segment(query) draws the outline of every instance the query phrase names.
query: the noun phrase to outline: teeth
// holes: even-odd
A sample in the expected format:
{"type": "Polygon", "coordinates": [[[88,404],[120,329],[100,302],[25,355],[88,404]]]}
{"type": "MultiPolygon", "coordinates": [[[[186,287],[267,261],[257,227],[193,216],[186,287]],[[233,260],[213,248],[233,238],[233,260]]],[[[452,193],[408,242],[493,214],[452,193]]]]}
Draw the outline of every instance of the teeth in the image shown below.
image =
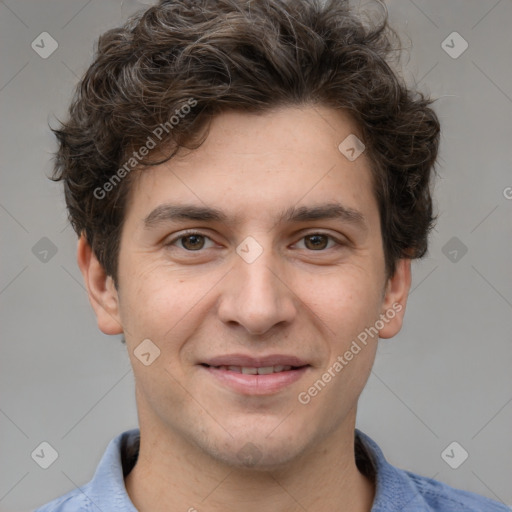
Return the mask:
{"type": "Polygon", "coordinates": [[[273,373],[278,373],[284,371],[290,371],[293,367],[289,365],[280,365],[255,368],[257,367],[248,367],[230,366],[223,365],[215,368],[222,370],[245,374],[250,375],[265,375],[273,373]]]}
{"type": "Polygon", "coordinates": [[[257,373],[260,375],[262,375],[274,373],[274,367],[270,366],[271,367],[260,367],[257,369],[257,373]]]}

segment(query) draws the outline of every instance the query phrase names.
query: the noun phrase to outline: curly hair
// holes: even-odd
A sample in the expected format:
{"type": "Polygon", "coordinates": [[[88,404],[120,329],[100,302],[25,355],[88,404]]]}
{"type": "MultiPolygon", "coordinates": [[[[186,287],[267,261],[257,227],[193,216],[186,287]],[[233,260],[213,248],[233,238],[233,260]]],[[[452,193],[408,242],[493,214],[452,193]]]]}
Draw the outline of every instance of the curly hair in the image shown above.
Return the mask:
{"type": "Polygon", "coordinates": [[[121,27],[109,30],[99,38],[94,60],[77,86],[67,120],[54,130],[59,143],[52,180],[63,180],[70,222],[78,235],[83,234],[108,275],[116,281],[121,231],[134,169],[139,170],[168,161],[181,147],[196,148],[206,139],[210,120],[223,111],[265,112],[277,107],[320,104],[347,112],[360,130],[371,167],[374,192],[378,204],[387,274],[393,276],[398,258],[421,258],[427,252],[428,234],[434,223],[430,185],[439,146],[439,121],[431,106],[432,100],[419,92],[409,89],[390,65],[398,49],[398,38],[388,24],[386,11],[376,23],[353,12],[346,0],[163,0],[158,4],[133,16],[121,27]],[[137,148],[148,147],[158,137],[158,150],[136,152],[137,148]]]}

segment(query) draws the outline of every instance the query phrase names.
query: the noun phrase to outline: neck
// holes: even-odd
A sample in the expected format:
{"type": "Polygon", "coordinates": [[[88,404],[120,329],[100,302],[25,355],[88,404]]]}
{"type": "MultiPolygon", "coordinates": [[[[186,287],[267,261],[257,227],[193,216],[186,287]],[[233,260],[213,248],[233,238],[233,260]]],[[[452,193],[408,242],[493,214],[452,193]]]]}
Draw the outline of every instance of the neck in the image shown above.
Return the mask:
{"type": "Polygon", "coordinates": [[[355,462],[354,444],[355,410],[346,424],[286,466],[269,471],[234,468],[216,460],[167,429],[151,424],[150,428],[141,423],[141,442],[137,463],[125,480],[127,491],[136,508],[141,512],[161,512],[169,510],[223,512],[239,511],[258,512],[265,510],[288,512],[328,509],[344,512],[370,512],[375,494],[374,484],[359,472],[355,462]]]}

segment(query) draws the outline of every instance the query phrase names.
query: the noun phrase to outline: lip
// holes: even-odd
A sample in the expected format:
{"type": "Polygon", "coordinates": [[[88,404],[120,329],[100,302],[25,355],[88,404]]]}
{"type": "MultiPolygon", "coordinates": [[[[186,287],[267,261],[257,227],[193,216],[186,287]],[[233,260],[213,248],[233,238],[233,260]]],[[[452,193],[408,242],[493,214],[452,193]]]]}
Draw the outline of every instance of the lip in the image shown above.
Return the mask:
{"type": "Polygon", "coordinates": [[[242,354],[231,354],[227,355],[217,356],[201,361],[201,364],[205,364],[209,366],[229,366],[252,367],[256,368],[281,365],[299,367],[308,365],[307,362],[295,356],[291,355],[276,354],[259,357],[255,357],[242,354]]]}
{"type": "Polygon", "coordinates": [[[222,385],[227,387],[238,394],[262,396],[275,394],[298,381],[312,367],[307,363],[298,357],[276,354],[257,358],[241,354],[232,354],[208,359],[199,365],[199,368],[222,385]],[[233,366],[258,368],[279,365],[296,367],[289,370],[268,374],[244,374],[217,367],[233,366]]]}

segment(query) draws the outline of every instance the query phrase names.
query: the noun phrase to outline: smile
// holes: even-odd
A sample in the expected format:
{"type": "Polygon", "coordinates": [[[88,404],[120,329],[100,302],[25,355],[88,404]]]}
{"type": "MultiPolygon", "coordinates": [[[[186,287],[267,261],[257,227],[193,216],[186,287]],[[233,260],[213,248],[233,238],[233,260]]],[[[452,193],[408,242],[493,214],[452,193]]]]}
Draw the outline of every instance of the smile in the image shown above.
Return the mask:
{"type": "Polygon", "coordinates": [[[198,366],[206,372],[208,377],[218,384],[238,394],[259,396],[274,395],[290,386],[301,379],[311,366],[310,365],[296,366],[289,365],[249,366],[223,365],[215,366],[206,364],[202,364],[198,366]]]}
{"type": "Polygon", "coordinates": [[[211,368],[215,368],[228,371],[245,374],[246,375],[265,375],[275,373],[279,373],[285,371],[295,370],[299,367],[281,365],[261,367],[252,367],[230,366],[211,366],[205,365],[211,368]]]}

